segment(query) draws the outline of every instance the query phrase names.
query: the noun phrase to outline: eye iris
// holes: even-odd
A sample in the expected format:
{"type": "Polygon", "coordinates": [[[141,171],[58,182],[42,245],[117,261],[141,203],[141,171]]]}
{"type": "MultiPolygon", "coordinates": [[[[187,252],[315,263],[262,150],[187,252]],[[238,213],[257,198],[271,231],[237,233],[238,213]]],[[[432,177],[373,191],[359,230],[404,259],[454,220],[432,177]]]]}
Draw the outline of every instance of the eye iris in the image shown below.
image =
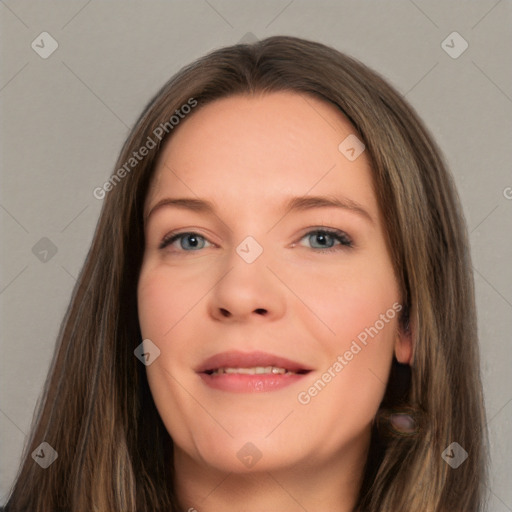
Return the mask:
{"type": "Polygon", "coordinates": [[[322,234],[321,232],[313,235],[312,235],[317,241],[320,240],[324,240],[322,241],[324,242],[320,241],[320,245],[324,247],[325,247],[325,240],[329,238],[331,236],[323,232],[322,234]]]}
{"type": "Polygon", "coordinates": [[[199,244],[198,238],[196,235],[190,234],[182,237],[182,246],[184,240],[194,240],[196,241],[192,243],[192,248],[197,248],[198,242],[199,244]]]}

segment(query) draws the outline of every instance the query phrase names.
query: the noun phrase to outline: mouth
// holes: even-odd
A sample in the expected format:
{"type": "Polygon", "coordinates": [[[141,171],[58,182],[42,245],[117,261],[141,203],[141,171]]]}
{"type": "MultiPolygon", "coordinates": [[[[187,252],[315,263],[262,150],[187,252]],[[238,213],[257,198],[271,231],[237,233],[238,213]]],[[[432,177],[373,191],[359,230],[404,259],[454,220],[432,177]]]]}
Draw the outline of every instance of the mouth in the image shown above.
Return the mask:
{"type": "Polygon", "coordinates": [[[313,370],[298,362],[278,356],[262,352],[243,353],[235,351],[218,354],[206,360],[196,371],[200,376],[205,384],[214,389],[235,392],[261,392],[277,390],[296,382],[313,370]]]}
{"type": "Polygon", "coordinates": [[[271,374],[275,375],[296,374],[304,374],[309,372],[309,370],[300,370],[296,372],[289,370],[285,368],[274,366],[257,366],[250,368],[242,368],[240,367],[236,368],[224,367],[212,370],[208,370],[203,373],[210,375],[237,374],[252,375],[264,375],[271,374]]]}

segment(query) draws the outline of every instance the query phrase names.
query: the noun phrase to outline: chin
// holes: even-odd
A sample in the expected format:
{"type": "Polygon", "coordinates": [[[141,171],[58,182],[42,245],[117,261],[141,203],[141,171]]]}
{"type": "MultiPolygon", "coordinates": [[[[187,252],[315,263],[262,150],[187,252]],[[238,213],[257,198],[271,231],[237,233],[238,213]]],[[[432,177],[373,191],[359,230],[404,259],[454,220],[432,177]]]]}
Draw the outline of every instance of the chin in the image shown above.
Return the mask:
{"type": "Polygon", "coordinates": [[[221,441],[210,438],[202,440],[195,439],[192,451],[187,451],[188,455],[194,459],[200,464],[204,464],[222,472],[231,473],[252,473],[281,470],[296,465],[301,457],[297,450],[297,446],[286,445],[279,439],[270,440],[248,434],[242,438],[231,438],[227,436],[221,441]]]}

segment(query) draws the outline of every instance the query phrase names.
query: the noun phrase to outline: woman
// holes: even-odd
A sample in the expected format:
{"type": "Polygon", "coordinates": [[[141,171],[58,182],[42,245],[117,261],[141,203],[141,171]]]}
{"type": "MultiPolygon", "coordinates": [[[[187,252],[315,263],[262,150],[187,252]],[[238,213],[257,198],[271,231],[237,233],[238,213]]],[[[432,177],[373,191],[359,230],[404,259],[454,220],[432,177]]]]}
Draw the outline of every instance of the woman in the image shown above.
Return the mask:
{"type": "Polygon", "coordinates": [[[212,510],[477,511],[483,506],[486,469],[485,430],[472,273],[465,223],[456,190],[438,149],[414,111],[383,79],[356,61],[324,45],[292,37],[272,37],[251,45],[238,45],[217,50],[183,69],[161,89],[143,112],[123,148],[111,178],[93,194],[105,200],[94,238],[60,331],[55,356],[7,510],[126,511],[212,510]],[[53,461],[44,470],[39,462],[51,453],[53,461]]]}

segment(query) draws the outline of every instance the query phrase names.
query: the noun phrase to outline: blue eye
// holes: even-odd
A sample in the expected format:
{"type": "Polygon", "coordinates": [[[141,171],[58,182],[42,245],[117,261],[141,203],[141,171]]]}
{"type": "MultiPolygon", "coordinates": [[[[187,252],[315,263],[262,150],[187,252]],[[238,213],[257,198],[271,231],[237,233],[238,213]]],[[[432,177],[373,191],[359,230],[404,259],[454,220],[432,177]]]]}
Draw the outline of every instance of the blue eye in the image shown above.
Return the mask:
{"type": "Polygon", "coordinates": [[[301,240],[307,237],[311,240],[319,241],[320,247],[314,247],[312,248],[321,252],[331,252],[346,248],[352,248],[353,244],[350,238],[343,232],[339,230],[323,229],[317,229],[307,233],[301,240]],[[329,240],[339,242],[338,246],[330,243],[329,240]]]}
{"type": "MultiPolygon", "coordinates": [[[[207,240],[199,234],[192,232],[185,232],[172,235],[169,235],[164,238],[159,246],[159,249],[163,249],[177,240],[189,240],[191,243],[191,249],[195,251],[204,247],[198,247],[200,244],[200,240],[207,240]]],[[[183,246],[183,242],[180,247],[186,250],[183,246]]]]}
{"type": "MultiPolygon", "coordinates": [[[[315,240],[319,243],[320,247],[312,247],[313,250],[321,252],[330,252],[353,247],[352,241],[343,231],[327,229],[316,229],[309,232],[300,239],[302,240],[308,237],[311,240],[315,240]],[[334,244],[338,241],[338,245],[334,244]]],[[[180,248],[186,252],[190,252],[199,250],[205,247],[204,243],[206,239],[197,233],[193,232],[184,232],[182,233],[170,234],[165,237],[159,245],[159,249],[163,249],[179,240],[181,241],[180,248]]]]}

